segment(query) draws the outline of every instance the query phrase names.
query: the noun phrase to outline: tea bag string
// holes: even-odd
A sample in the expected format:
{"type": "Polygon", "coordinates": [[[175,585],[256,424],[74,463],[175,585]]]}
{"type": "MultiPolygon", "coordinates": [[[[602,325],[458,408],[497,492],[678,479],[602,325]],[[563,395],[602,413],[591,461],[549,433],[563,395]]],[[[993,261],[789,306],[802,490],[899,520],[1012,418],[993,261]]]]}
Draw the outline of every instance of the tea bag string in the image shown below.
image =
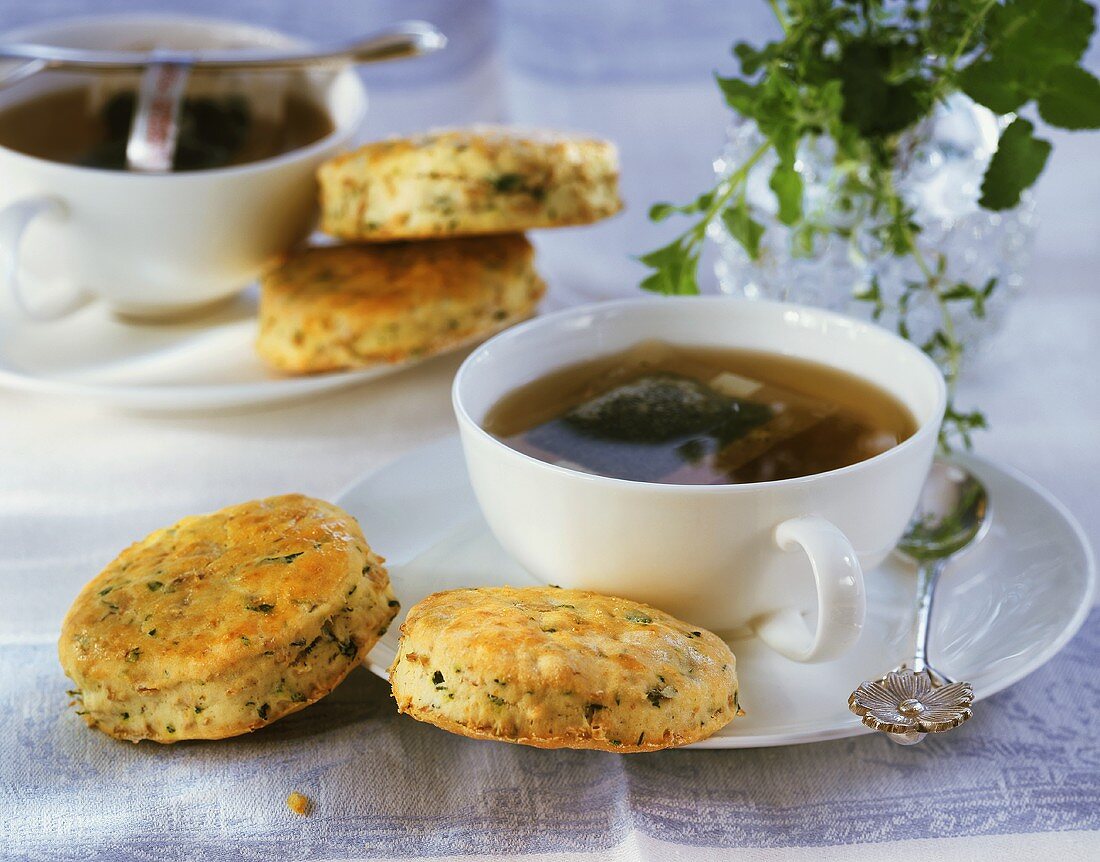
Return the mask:
{"type": "Polygon", "coordinates": [[[182,62],[154,62],[144,70],[138,87],[134,113],[126,148],[127,169],[135,172],[160,173],[172,171],[180,132],[180,117],[184,97],[192,65],[182,62]]]}

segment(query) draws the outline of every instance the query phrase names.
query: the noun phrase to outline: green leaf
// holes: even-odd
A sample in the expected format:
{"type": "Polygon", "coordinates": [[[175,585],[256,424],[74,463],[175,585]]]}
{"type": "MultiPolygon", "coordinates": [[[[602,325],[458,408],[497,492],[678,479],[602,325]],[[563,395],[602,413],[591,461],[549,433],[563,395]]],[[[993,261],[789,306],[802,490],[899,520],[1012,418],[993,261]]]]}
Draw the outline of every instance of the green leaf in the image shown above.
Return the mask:
{"type": "Polygon", "coordinates": [[[968,284],[960,282],[940,293],[940,298],[945,301],[953,301],[967,299],[972,299],[976,294],[975,290],[968,284]]]}
{"type": "Polygon", "coordinates": [[[781,223],[789,226],[794,224],[802,217],[803,186],[802,177],[794,168],[793,164],[780,163],[776,166],[771,175],[769,184],[775,195],[778,205],[778,218],[781,223]]]}
{"type": "Polygon", "coordinates": [[[760,254],[760,243],[764,230],[763,226],[752,218],[745,200],[743,196],[725,208],[721,214],[722,221],[731,236],[737,240],[745,250],[753,261],[759,260],[760,254]]]}
{"type": "Polygon", "coordinates": [[[704,212],[710,208],[714,200],[715,194],[714,191],[700,194],[692,204],[693,211],[700,212],[704,212]]]}
{"type": "Polygon", "coordinates": [[[696,252],[685,256],[681,266],[676,274],[675,283],[675,294],[680,295],[696,295],[700,293],[696,278],[699,260],[700,252],[696,252]]]}
{"type": "Polygon", "coordinates": [[[797,149],[799,141],[804,130],[796,125],[787,125],[779,124],[772,127],[767,127],[768,136],[774,148],[780,164],[792,167],[797,158],[797,149]]]}
{"type": "Polygon", "coordinates": [[[949,400],[941,429],[939,442],[943,451],[948,453],[952,452],[952,443],[954,439],[959,439],[967,450],[972,447],[971,431],[989,428],[986,416],[979,411],[963,412],[958,411],[953,402],[949,400]]]}
{"type": "Polygon", "coordinates": [[[685,243],[683,239],[678,239],[669,244],[637,259],[656,270],[641,282],[642,289],[668,295],[696,294],[699,292],[695,277],[700,252],[685,243]]]}
{"type": "Polygon", "coordinates": [[[658,271],[651,274],[640,282],[640,288],[650,292],[668,295],[673,292],[667,288],[667,279],[663,272],[658,271]]]}
{"type": "Polygon", "coordinates": [[[992,9],[986,27],[987,37],[996,57],[1018,68],[1018,77],[1038,81],[1053,67],[1065,64],[1077,64],[1087,48],[1095,26],[1093,7],[1085,0],[1007,0],[992,9]]]}
{"type": "Polygon", "coordinates": [[[666,202],[659,202],[650,207],[648,214],[648,218],[654,222],[659,222],[664,220],[675,212],[675,206],[666,202]]]}
{"type": "Polygon", "coordinates": [[[677,263],[684,256],[684,250],[680,238],[671,243],[646,254],[638,257],[639,261],[655,269],[664,268],[677,263]]]}
{"type": "Polygon", "coordinates": [[[873,277],[870,284],[866,289],[853,292],[853,298],[859,301],[878,302],[881,298],[881,290],[876,279],[873,277]]]}
{"type": "Polygon", "coordinates": [[[977,319],[984,319],[986,314],[986,301],[992,294],[998,282],[998,277],[991,277],[980,290],[976,290],[973,294],[971,311],[977,319]]]}
{"type": "Polygon", "coordinates": [[[771,44],[767,45],[762,49],[758,49],[745,42],[737,42],[733,48],[733,52],[740,62],[742,74],[749,76],[754,75],[766,62],[770,56],[771,44]]]}
{"type": "Polygon", "coordinates": [[[728,105],[736,111],[744,115],[753,115],[759,92],[757,87],[741,79],[717,77],[717,82],[723,94],[728,105]]]}
{"type": "Polygon", "coordinates": [[[872,304],[872,317],[875,321],[880,320],[885,311],[885,303],[882,295],[881,286],[877,276],[872,276],[869,285],[864,290],[853,292],[853,298],[859,301],[867,302],[872,304]]]}
{"type": "Polygon", "coordinates": [[[1066,65],[1055,68],[1047,78],[1046,89],[1038,99],[1039,115],[1050,125],[1066,129],[1089,129],[1100,128],[1100,80],[1084,69],[1079,67],[1066,65]]]}
{"type": "Polygon", "coordinates": [[[666,202],[660,202],[653,205],[648,212],[648,216],[651,221],[659,222],[664,220],[674,213],[688,215],[705,212],[709,209],[714,199],[714,191],[699,195],[694,201],[684,205],[676,205],[666,202]]]}
{"type": "Polygon", "coordinates": [[[916,75],[897,81],[895,70],[896,54],[905,48],[900,45],[872,41],[870,36],[848,43],[838,65],[837,74],[841,80],[844,105],[841,118],[856,128],[861,135],[871,138],[885,137],[908,128],[926,113],[931,103],[928,82],[916,75]]]}
{"type": "Polygon", "coordinates": [[[1023,118],[1017,118],[1002,132],[998,145],[985,174],[982,185],[982,194],[979,202],[982,207],[992,210],[1010,209],[1018,204],[1022,193],[1033,184],[1042,171],[1051,150],[1051,143],[1033,136],[1034,125],[1023,118]]]}
{"type": "Polygon", "coordinates": [[[998,60],[988,60],[974,63],[962,70],[959,76],[959,84],[964,93],[977,102],[1000,114],[1013,112],[1027,100],[1025,88],[1017,78],[1011,64],[1003,63],[998,60]]]}
{"type": "Polygon", "coordinates": [[[989,10],[989,3],[985,0],[931,0],[927,5],[928,23],[925,27],[927,32],[922,34],[927,49],[933,54],[950,56],[958,49],[961,41],[965,38],[966,42],[961,52],[962,55],[969,54],[976,39],[982,39],[982,28],[975,25],[989,10]]]}

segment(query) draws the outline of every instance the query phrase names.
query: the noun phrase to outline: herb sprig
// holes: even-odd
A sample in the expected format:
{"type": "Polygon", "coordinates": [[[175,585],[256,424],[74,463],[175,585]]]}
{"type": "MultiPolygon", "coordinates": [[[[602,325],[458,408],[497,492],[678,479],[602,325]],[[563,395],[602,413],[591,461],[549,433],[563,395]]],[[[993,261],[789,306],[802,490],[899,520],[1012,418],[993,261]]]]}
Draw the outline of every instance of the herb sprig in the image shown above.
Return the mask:
{"type": "Polygon", "coordinates": [[[990,210],[1012,209],[1043,171],[1052,145],[1035,134],[1035,124],[1020,113],[1036,114],[1049,125],[1067,129],[1100,128],[1100,80],[1079,65],[1095,27],[1095,8],[1081,0],[768,0],[783,30],[783,36],[758,48],[741,41],[732,48],[742,68],[740,76],[716,78],[728,106],[757,125],[764,142],[715,187],[686,204],[657,203],[648,217],[657,223],[675,215],[695,217],[694,223],[668,244],[638,258],[653,271],[642,282],[643,289],[666,294],[698,294],[697,269],[709,225],[720,222],[753,260],[760,259],[764,225],[756,218],[746,193],[749,174],[766,156],[775,155],[768,183],[777,203],[776,219],[790,229],[792,255],[810,255],[820,234],[853,235],[852,224],[823,224],[806,213],[802,175],[797,168],[797,148],[803,139],[827,136],[834,144],[840,209],[866,213],[864,223],[886,254],[913,259],[921,278],[904,284],[896,307],[890,310],[876,281],[854,298],[869,303],[876,320],[888,310],[895,312],[899,334],[909,339],[908,310],[918,294],[926,291],[940,311],[940,324],[921,346],[943,369],[951,394],[940,443],[971,445],[971,432],[988,426],[981,411],[959,409],[953,401],[965,347],[955,332],[953,314],[960,306],[979,319],[998,284],[994,278],[980,285],[950,280],[945,255],[919,245],[920,226],[915,212],[893,185],[902,134],[930,116],[938,103],[959,90],[998,114],[1011,116],[982,180],[980,206],[990,210]]]}

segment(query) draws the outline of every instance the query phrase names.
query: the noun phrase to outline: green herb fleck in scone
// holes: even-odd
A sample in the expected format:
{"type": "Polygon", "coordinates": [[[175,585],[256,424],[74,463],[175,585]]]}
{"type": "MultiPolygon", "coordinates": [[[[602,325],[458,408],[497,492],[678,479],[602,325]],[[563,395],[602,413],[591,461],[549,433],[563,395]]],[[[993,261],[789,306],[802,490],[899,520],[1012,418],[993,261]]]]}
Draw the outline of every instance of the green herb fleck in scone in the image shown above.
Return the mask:
{"type": "Polygon", "coordinates": [[[319,171],[323,231],[341,238],[360,241],[384,241],[523,231],[536,228],[586,224],[614,215],[622,208],[618,190],[618,156],[615,146],[607,141],[552,133],[522,133],[492,127],[440,132],[375,142],[323,164],[319,171]]]}
{"type": "Polygon", "coordinates": [[[257,351],[270,366],[285,373],[308,373],[360,367],[427,356],[487,336],[533,314],[546,288],[533,266],[534,249],[521,233],[427,242],[316,247],[297,253],[262,278],[257,351]]]}
{"type": "Polygon", "coordinates": [[[710,736],[738,714],[735,657],[720,638],[643,604],[589,592],[548,587],[453,590],[434,594],[413,607],[404,623],[397,657],[389,673],[399,711],[444,729],[470,737],[519,743],[546,748],[585,748],[624,752],[652,751],[687,744],[710,736]]]}
{"type": "Polygon", "coordinates": [[[70,692],[87,724],[121,740],[171,742],[186,739],[217,739],[245,733],[270,723],[325,696],[367,655],[398,611],[382,558],[372,552],[354,518],[333,505],[301,495],[286,495],[240,504],[206,515],[189,517],[130,546],[82,590],[64,620],[59,646],[60,663],[77,688],[70,692]]]}

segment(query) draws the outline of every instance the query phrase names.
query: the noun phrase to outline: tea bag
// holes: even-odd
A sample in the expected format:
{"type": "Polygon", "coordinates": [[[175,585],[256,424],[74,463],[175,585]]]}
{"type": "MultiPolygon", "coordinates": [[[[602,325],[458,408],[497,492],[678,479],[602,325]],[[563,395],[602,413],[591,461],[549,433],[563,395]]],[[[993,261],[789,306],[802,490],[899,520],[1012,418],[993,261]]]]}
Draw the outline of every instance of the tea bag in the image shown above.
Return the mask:
{"type": "Polygon", "coordinates": [[[583,434],[596,438],[636,443],[659,443],[690,434],[704,433],[720,422],[727,407],[727,401],[698,381],[670,374],[645,376],[614,388],[569,411],[563,420],[583,434]]]}
{"type": "Polygon", "coordinates": [[[650,373],[621,384],[577,406],[560,418],[531,429],[516,446],[523,452],[569,468],[640,481],[670,481],[703,482],[715,481],[709,466],[720,446],[772,418],[769,406],[727,396],[698,380],[672,373],[650,373]]]}
{"type": "Polygon", "coordinates": [[[567,453],[568,466],[643,481],[687,482],[712,481],[719,475],[729,478],[835,413],[835,405],[781,387],[725,371],[706,382],[670,373],[648,374],[615,387],[579,405],[559,419],[529,433],[526,439],[541,450],[539,456],[567,453]]]}
{"type": "MultiPolygon", "coordinates": [[[[730,476],[784,442],[810,429],[836,412],[836,405],[796,393],[784,387],[749,381],[753,385],[750,393],[755,403],[769,406],[769,416],[765,422],[758,423],[740,433],[724,438],[715,458],[715,467],[730,476]]],[[[711,381],[711,386],[722,391],[744,390],[745,379],[725,372],[711,381]]]]}
{"type": "MultiPolygon", "coordinates": [[[[249,160],[248,149],[257,145],[257,130],[282,128],[287,94],[303,75],[292,72],[220,72],[191,69],[179,113],[179,130],[172,170],[194,170],[215,168],[249,160]]],[[[141,83],[140,75],[99,75],[89,88],[88,111],[102,118],[107,134],[104,142],[91,153],[86,161],[89,166],[122,169],[126,167],[126,149],[141,83]]],[[[153,51],[156,46],[145,44],[119,46],[124,50],[153,51]]]]}

